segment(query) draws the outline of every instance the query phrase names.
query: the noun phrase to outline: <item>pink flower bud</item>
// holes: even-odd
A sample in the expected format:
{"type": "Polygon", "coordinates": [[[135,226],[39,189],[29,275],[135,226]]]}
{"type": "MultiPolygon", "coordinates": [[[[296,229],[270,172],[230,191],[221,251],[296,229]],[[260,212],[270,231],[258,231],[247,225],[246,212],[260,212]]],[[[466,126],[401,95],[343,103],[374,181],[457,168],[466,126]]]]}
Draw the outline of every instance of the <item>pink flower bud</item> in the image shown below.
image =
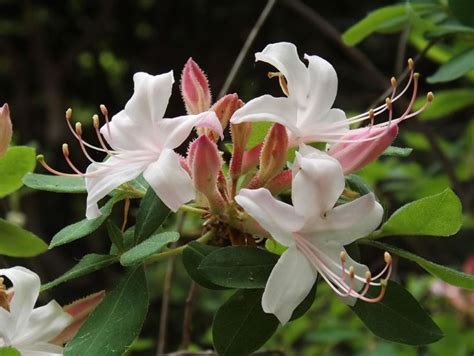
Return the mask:
{"type": "Polygon", "coordinates": [[[286,163],[288,147],[288,137],[286,129],[282,124],[275,123],[270,129],[265,138],[260,155],[259,171],[253,181],[249,183],[249,187],[254,188],[261,187],[269,180],[282,171],[286,163]]]}
{"type": "MultiPolygon", "coordinates": [[[[245,104],[239,99],[237,94],[228,94],[220,99],[212,106],[210,110],[214,111],[219,120],[223,130],[227,127],[229,121],[235,111],[245,104]]],[[[218,133],[208,128],[197,128],[198,135],[208,135],[212,140],[217,141],[219,137],[218,133]]]]}
{"type": "Polygon", "coordinates": [[[242,169],[243,158],[246,146],[251,133],[251,122],[245,122],[240,124],[231,124],[231,131],[233,147],[232,157],[230,163],[230,169],[229,169],[231,177],[235,180],[241,175],[242,169]]]}
{"type": "Polygon", "coordinates": [[[258,165],[263,144],[261,143],[260,143],[249,150],[244,152],[242,160],[241,174],[243,174],[247,173],[252,169],[258,165]]]}
{"type": "Polygon", "coordinates": [[[272,194],[272,195],[276,196],[290,189],[291,188],[292,180],[292,171],[290,170],[285,170],[274,177],[266,183],[264,187],[269,190],[272,194]]]}
{"type": "Polygon", "coordinates": [[[73,317],[71,324],[52,340],[51,339],[51,343],[58,345],[62,345],[72,339],[90,314],[105,297],[105,291],[100,291],[78,300],[68,305],[63,307],[63,310],[69,314],[73,317]]]}
{"type": "Polygon", "coordinates": [[[398,125],[393,125],[389,127],[369,127],[353,130],[341,138],[341,141],[355,141],[360,140],[360,142],[340,142],[331,146],[327,153],[338,160],[343,168],[344,175],[358,170],[364,167],[379,157],[383,152],[394,140],[398,133],[398,125]],[[375,138],[372,140],[369,138],[375,138]]]}
{"type": "Polygon", "coordinates": [[[8,104],[4,104],[0,109],[0,157],[2,157],[6,152],[10,143],[12,136],[12,125],[10,117],[10,113],[8,104]]]}
{"type": "Polygon", "coordinates": [[[181,91],[185,106],[188,114],[198,114],[208,110],[211,104],[211,95],[208,81],[206,76],[194,60],[190,57],[183,68],[181,79],[181,91]]]}
{"type": "Polygon", "coordinates": [[[211,141],[206,135],[202,135],[193,142],[191,144],[189,149],[188,158],[189,166],[191,170],[194,187],[207,198],[211,211],[216,213],[221,212],[224,206],[224,201],[218,189],[217,183],[222,164],[223,164],[221,155],[217,148],[215,142],[211,141]]]}

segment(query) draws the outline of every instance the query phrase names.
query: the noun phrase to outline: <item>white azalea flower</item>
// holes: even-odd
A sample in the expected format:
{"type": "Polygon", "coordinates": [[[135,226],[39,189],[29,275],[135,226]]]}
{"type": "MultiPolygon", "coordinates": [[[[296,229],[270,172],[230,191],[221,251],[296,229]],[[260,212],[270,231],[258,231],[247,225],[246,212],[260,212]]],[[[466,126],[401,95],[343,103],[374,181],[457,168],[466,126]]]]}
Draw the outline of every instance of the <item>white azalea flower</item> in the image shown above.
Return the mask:
{"type": "Polygon", "coordinates": [[[23,267],[18,266],[7,269],[0,269],[0,276],[5,276],[12,282],[14,290],[13,297],[9,304],[9,311],[0,306],[0,347],[4,347],[11,346],[18,350],[22,356],[42,356],[63,355],[63,347],[61,347],[48,342],[54,338],[62,332],[71,322],[72,318],[68,313],[64,312],[61,306],[55,301],[51,301],[45,306],[34,308],[40,289],[40,280],[37,274],[23,267]]]}
{"type": "Polygon", "coordinates": [[[282,42],[266,46],[264,50],[255,54],[256,61],[261,61],[272,64],[280,73],[269,75],[279,75],[282,88],[287,97],[274,97],[266,94],[250,101],[243,107],[235,112],[231,120],[233,124],[249,121],[270,121],[279,123],[287,127],[291,144],[296,145],[302,143],[319,141],[330,142],[341,137],[350,129],[344,111],[332,108],[337,92],[338,81],[336,73],[331,64],[320,57],[313,55],[304,55],[308,63],[307,67],[299,58],[296,47],[292,43],[282,42]]]}
{"type": "Polygon", "coordinates": [[[347,255],[344,246],[370,233],[380,224],[384,210],[371,193],[346,204],[334,206],[344,189],[345,183],[342,169],[337,160],[309,146],[302,145],[296,159],[293,169],[292,198],[293,206],[275,199],[267,189],[262,188],[254,190],[242,189],[236,197],[236,202],[281,244],[288,247],[275,266],[267,282],[262,301],[264,312],[275,314],[283,325],[288,322],[294,310],[307,295],[314,284],[319,274],[347,304],[354,304],[357,298],[367,301],[379,301],[383,296],[386,284],[373,282],[391,268],[390,254],[385,255],[387,265],[381,273],[373,278],[366,266],[356,262],[347,255]],[[381,294],[375,298],[370,298],[365,295],[370,285],[382,285],[381,294]]]}

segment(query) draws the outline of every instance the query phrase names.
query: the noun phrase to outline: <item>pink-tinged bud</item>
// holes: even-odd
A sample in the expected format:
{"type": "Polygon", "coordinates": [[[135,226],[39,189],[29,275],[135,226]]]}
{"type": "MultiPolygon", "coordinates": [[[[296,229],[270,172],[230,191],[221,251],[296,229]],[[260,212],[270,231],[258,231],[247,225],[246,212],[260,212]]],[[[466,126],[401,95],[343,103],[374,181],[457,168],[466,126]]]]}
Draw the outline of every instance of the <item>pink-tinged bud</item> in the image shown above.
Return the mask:
{"type": "MultiPolygon", "coordinates": [[[[227,127],[229,121],[235,111],[245,104],[239,99],[237,94],[228,94],[220,99],[212,106],[210,110],[214,111],[219,120],[223,130],[227,127]]],[[[198,135],[208,135],[212,140],[217,141],[219,138],[219,134],[212,130],[208,128],[197,128],[198,135]]]]}
{"type": "Polygon", "coordinates": [[[57,345],[62,345],[72,339],[85,321],[91,313],[104,298],[105,296],[105,291],[100,291],[78,300],[68,305],[63,307],[63,310],[69,314],[73,317],[72,323],[50,342],[57,345]]]}
{"type": "Polygon", "coordinates": [[[208,81],[206,75],[192,58],[189,58],[183,69],[181,79],[181,91],[185,106],[188,114],[198,114],[208,110],[211,104],[211,94],[208,81]]]}
{"type": "Polygon", "coordinates": [[[245,152],[244,152],[242,160],[241,174],[243,174],[247,173],[252,169],[258,165],[260,157],[260,155],[263,145],[264,144],[260,143],[249,150],[245,152]]]}
{"type": "Polygon", "coordinates": [[[192,173],[192,177],[195,189],[204,195],[207,199],[212,212],[217,213],[221,212],[224,207],[224,200],[219,192],[217,184],[221,168],[223,163],[221,155],[217,148],[216,144],[205,135],[204,135],[197,138],[190,146],[188,156],[188,162],[192,173]]]}
{"type": "Polygon", "coordinates": [[[398,125],[393,125],[389,127],[370,127],[354,130],[341,138],[342,141],[355,141],[360,140],[360,142],[343,142],[337,143],[331,146],[327,153],[338,160],[343,168],[344,174],[348,174],[364,167],[379,157],[387,147],[391,145],[398,133],[398,125]],[[369,138],[375,138],[372,140],[369,138]]]}
{"type": "Polygon", "coordinates": [[[255,178],[249,184],[249,188],[257,188],[263,186],[268,181],[283,170],[287,160],[288,142],[288,137],[286,129],[282,124],[275,123],[270,129],[265,138],[263,144],[260,156],[259,169],[255,178]]]}
{"type": "Polygon", "coordinates": [[[252,124],[249,122],[245,122],[238,124],[231,124],[231,133],[233,146],[233,150],[229,170],[230,175],[232,179],[234,183],[242,173],[243,156],[244,156],[246,146],[251,133],[252,128],[252,124]]]}
{"type": "Polygon", "coordinates": [[[0,157],[4,156],[6,152],[11,141],[12,135],[12,123],[10,117],[10,113],[8,104],[4,104],[0,109],[0,157]]]}
{"type": "Polygon", "coordinates": [[[274,196],[278,195],[290,189],[291,188],[292,180],[292,171],[290,170],[285,170],[279,174],[274,177],[266,183],[264,187],[270,191],[274,196]]]}

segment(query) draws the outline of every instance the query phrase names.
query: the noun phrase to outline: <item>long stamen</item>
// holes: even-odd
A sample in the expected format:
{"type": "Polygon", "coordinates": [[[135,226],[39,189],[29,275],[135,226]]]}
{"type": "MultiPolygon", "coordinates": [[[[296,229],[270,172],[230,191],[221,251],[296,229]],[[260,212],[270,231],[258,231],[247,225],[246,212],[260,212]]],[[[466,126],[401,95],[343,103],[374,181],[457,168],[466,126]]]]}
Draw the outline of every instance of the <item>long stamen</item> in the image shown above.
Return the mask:
{"type": "MultiPolygon", "coordinates": [[[[75,138],[79,141],[82,139],[79,137],[71,123],[72,119],[72,110],[70,107],[66,112],[66,116],[65,114],[67,125],[69,129],[75,138]]],[[[83,144],[88,147],[95,150],[103,152],[107,152],[103,149],[98,147],[88,143],[89,142],[83,141],[83,144]]]]}
{"type": "Polygon", "coordinates": [[[73,171],[77,173],[78,175],[82,176],[85,174],[79,170],[73,163],[69,157],[69,151],[68,144],[64,143],[62,146],[62,151],[66,161],[73,171]]]}
{"type": "MultiPolygon", "coordinates": [[[[96,114],[92,116],[93,121],[93,125],[96,133],[96,135],[102,148],[104,152],[108,153],[110,156],[118,152],[115,151],[109,150],[106,145],[100,132],[100,125],[99,118],[97,114],[96,114]]],[[[109,132],[109,138],[110,136],[110,129],[107,121],[106,127],[109,132]]]]}
{"type": "Polygon", "coordinates": [[[45,159],[43,155],[38,155],[37,158],[37,160],[46,170],[55,175],[66,177],[79,177],[79,175],[77,174],[66,173],[58,171],[54,169],[45,162],[45,159]]]}
{"type": "Polygon", "coordinates": [[[105,105],[103,104],[101,104],[100,107],[100,109],[106,121],[106,125],[108,134],[109,135],[109,139],[112,140],[111,132],[110,127],[108,112],[108,111],[105,105]]]}
{"type": "Polygon", "coordinates": [[[79,138],[78,140],[82,151],[88,160],[92,163],[96,163],[96,162],[89,154],[84,144],[84,140],[82,138],[82,126],[80,122],[77,122],[75,125],[76,132],[79,138]]]}

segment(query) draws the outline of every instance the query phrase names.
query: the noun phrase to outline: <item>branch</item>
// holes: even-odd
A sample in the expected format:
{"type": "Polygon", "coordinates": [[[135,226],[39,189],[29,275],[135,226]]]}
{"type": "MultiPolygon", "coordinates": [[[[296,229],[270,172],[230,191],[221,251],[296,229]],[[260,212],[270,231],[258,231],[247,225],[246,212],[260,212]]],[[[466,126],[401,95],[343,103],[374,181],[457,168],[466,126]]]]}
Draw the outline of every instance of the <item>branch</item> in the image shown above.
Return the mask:
{"type": "Polygon", "coordinates": [[[192,281],[190,287],[186,301],[183,322],[183,331],[181,343],[179,349],[182,350],[186,350],[191,342],[192,322],[192,313],[194,304],[197,294],[198,290],[198,286],[196,282],[192,281]]]}

